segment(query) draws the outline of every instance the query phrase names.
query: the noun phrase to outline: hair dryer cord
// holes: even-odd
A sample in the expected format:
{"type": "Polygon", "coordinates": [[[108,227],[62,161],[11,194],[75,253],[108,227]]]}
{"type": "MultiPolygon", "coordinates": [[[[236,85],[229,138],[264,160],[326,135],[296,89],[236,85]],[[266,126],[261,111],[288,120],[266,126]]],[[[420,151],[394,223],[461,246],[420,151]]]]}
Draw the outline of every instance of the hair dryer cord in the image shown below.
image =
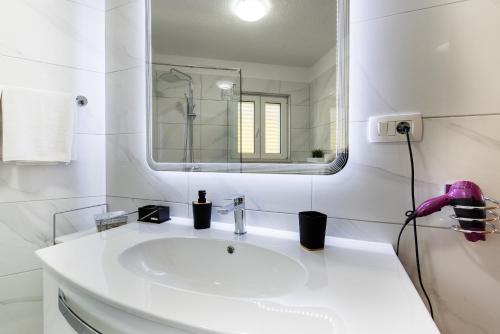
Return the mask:
{"type": "Polygon", "coordinates": [[[399,233],[397,244],[396,254],[399,256],[399,250],[400,240],[403,232],[407,225],[411,222],[413,222],[414,237],[417,272],[420,286],[428,304],[431,317],[434,319],[433,307],[429,297],[423,283],[421,272],[420,264],[419,249],[416,218],[415,187],[415,175],[413,154],[412,150],[410,137],[409,133],[410,129],[408,126],[404,125],[400,128],[401,122],[398,126],[398,132],[403,131],[406,135],[410,159],[411,167],[411,188],[412,204],[413,210],[408,210],[405,214],[407,218],[399,233]]]}

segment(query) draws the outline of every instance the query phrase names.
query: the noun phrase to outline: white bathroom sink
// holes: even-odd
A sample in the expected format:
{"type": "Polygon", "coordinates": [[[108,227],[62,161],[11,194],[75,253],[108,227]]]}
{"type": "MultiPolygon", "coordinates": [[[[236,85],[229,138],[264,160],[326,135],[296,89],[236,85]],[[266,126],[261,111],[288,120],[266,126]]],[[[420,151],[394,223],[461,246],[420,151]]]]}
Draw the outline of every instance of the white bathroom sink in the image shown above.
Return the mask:
{"type": "Polygon", "coordinates": [[[125,250],[119,257],[120,264],[128,270],[151,281],[172,287],[197,292],[223,296],[257,298],[282,296],[295,290],[305,285],[307,278],[306,271],[302,265],[289,257],[268,249],[245,243],[214,239],[179,237],[146,241],[125,250]]]}
{"type": "MultiPolygon", "coordinates": [[[[210,229],[195,230],[191,219],[174,217],[168,223],[158,224],[134,223],[36,251],[44,266],[44,297],[47,302],[50,315],[65,321],[60,312],[56,313],[60,289],[64,292],[66,303],[81,315],[89,316],[88,321],[102,333],[139,334],[147,333],[204,334],[224,333],[269,334],[283,333],[354,334],[376,333],[393,334],[435,334],[439,332],[408,276],[395,254],[392,245],[326,237],[324,250],[312,252],[300,247],[298,233],[248,226],[248,234],[235,237],[232,225],[213,222],[210,229]],[[228,246],[234,247],[234,253],[228,254],[228,246]]],[[[67,333],[57,327],[49,333],[67,333]]],[[[46,322],[51,326],[58,322],[46,322]]]]}

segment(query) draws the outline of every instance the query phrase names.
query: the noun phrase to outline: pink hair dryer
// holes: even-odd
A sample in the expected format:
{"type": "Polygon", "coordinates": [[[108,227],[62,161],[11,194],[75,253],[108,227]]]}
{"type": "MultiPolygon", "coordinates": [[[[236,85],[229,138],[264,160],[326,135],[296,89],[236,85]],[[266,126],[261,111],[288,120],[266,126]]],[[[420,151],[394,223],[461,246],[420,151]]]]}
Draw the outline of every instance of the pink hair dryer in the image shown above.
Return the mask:
{"type": "Polygon", "coordinates": [[[414,218],[427,216],[441,210],[444,207],[450,205],[454,207],[455,214],[450,217],[456,220],[460,223],[452,227],[455,230],[464,233],[466,240],[473,242],[486,240],[485,235],[491,233],[497,232],[497,228],[491,222],[498,220],[499,217],[493,210],[500,208],[498,202],[484,197],[481,190],[478,185],[470,181],[458,181],[451,185],[446,185],[445,194],[428,200],[422,203],[408,218],[408,222],[414,218]],[[494,202],[494,206],[486,207],[486,201],[494,202]]]}

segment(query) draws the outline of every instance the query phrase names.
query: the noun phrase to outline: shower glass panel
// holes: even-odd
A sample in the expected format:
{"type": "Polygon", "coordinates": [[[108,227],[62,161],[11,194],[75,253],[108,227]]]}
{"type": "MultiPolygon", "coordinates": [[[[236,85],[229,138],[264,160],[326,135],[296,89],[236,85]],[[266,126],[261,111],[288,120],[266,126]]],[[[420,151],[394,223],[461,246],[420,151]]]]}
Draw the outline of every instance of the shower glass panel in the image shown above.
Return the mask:
{"type": "Polygon", "coordinates": [[[213,68],[162,63],[154,63],[152,67],[153,85],[153,108],[152,154],[155,161],[163,163],[235,163],[240,163],[240,156],[238,148],[238,110],[241,93],[240,88],[240,71],[236,69],[213,68]]]}

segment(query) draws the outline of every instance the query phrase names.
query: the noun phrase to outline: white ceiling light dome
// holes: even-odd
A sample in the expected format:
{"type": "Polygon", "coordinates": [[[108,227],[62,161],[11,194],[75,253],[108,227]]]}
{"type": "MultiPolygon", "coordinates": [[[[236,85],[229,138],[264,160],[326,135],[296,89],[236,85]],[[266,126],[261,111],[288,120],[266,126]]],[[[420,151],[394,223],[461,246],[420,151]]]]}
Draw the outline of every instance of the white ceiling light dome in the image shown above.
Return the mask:
{"type": "Polygon", "coordinates": [[[218,87],[220,89],[225,91],[233,89],[234,83],[232,81],[226,80],[219,80],[221,81],[217,81],[216,84],[218,87]]]}
{"type": "Polygon", "coordinates": [[[233,11],[241,20],[249,22],[253,22],[257,21],[261,19],[268,14],[271,7],[269,1],[265,0],[236,0],[233,6],[233,11]]]}

